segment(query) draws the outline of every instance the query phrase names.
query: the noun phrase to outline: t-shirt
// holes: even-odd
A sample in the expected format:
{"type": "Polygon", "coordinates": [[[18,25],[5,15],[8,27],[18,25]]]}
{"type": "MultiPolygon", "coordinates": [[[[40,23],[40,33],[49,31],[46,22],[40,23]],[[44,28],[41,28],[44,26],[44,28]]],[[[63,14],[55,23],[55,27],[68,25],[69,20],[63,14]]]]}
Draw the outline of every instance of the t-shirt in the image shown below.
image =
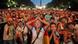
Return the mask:
{"type": "Polygon", "coordinates": [[[12,40],[13,38],[13,34],[14,26],[12,25],[8,26],[7,23],[4,28],[3,40],[12,40]]]}

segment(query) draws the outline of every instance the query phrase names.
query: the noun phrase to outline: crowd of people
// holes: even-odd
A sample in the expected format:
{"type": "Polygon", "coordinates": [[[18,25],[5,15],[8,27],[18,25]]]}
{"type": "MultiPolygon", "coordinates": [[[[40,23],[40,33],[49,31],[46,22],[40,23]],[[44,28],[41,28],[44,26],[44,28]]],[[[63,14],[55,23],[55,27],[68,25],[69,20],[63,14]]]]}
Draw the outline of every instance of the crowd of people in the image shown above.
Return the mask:
{"type": "Polygon", "coordinates": [[[39,10],[0,10],[0,23],[5,22],[6,22],[5,26],[4,27],[3,38],[4,44],[77,44],[78,42],[78,33],[77,35],[78,31],[78,14],[76,13],[71,12],[73,11],[65,10],[55,10],[49,9],[51,10],[47,9],[49,10],[43,10],[37,9],[39,10]]]}

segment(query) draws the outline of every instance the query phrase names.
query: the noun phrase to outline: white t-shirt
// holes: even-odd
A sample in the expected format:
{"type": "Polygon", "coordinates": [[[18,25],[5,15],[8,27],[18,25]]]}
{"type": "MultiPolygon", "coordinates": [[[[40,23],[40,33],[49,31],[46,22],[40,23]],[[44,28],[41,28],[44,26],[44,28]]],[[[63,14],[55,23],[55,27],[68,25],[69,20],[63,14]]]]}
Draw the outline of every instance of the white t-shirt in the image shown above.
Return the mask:
{"type": "MultiPolygon", "coordinates": [[[[43,42],[44,30],[42,27],[39,35],[37,39],[34,44],[43,44],[43,42]]],[[[32,34],[33,38],[32,36],[32,43],[34,41],[37,36],[37,33],[34,27],[32,29],[32,34]]]]}

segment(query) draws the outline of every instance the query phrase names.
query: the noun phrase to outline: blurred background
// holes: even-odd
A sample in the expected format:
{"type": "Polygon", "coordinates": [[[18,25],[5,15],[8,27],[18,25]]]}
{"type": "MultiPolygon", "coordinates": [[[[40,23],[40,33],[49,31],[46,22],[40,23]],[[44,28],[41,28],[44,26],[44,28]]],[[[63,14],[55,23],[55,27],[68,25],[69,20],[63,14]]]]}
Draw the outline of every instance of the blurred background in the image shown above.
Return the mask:
{"type": "Polygon", "coordinates": [[[57,8],[55,7],[62,8],[70,8],[72,10],[78,10],[78,5],[77,7],[78,3],[78,0],[0,0],[0,7],[1,9],[8,8],[14,8],[18,7],[16,8],[21,7],[28,7],[35,8],[37,6],[45,6],[46,8],[50,8],[54,7],[57,8]]]}

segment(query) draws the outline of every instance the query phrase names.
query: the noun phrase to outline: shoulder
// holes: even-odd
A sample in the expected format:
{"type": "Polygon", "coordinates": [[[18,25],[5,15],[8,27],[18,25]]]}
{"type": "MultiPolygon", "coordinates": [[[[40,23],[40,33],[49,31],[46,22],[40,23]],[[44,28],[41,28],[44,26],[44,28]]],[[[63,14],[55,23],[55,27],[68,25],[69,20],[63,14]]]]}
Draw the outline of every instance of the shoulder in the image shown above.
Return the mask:
{"type": "Polygon", "coordinates": [[[35,27],[31,27],[33,28],[30,30],[35,31],[35,27]]]}
{"type": "Polygon", "coordinates": [[[7,28],[8,26],[8,24],[5,24],[4,28],[7,28]]]}
{"type": "Polygon", "coordinates": [[[18,27],[17,25],[16,30],[20,29],[19,25],[18,27]]]}

